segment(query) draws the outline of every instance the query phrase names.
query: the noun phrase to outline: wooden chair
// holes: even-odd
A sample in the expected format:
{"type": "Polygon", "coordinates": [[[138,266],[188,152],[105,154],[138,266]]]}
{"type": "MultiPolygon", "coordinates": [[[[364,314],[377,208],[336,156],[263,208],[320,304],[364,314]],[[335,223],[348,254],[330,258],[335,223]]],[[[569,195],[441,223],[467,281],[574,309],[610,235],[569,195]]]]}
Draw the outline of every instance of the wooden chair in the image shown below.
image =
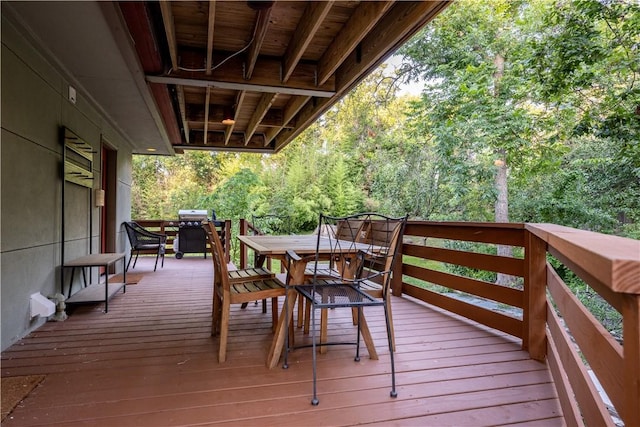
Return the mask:
{"type": "MultiPolygon", "coordinates": [[[[402,244],[403,231],[406,218],[395,221],[372,221],[368,224],[366,235],[363,240],[375,246],[380,246],[389,245],[387,250],[389,255],[385,259],[386,264],[376,266],[384,271],[391,271],[392,265],[388,264],[394,262],[396,253],[402,244]],[[402,227],[400,233],[396,234],[393,240],[389,241],[389,233],[399,225],[402,227]]],[[[379,276],[360,281],[360,288],[375,298],[386,298],[389,322],[391,331],[391,339],[393,351],[396,351],[395,340],[395,333],[393,325],[392,306],[390,301],[391,295],[390,290],[385,290],[385,281],[388,278],[379,276]]],[[[358,320],[354,312],[354,322],[358,320]]]]}
{"type": "Polygon", "coordinates": [[[220,334],[218,359],[220,363],[226,362],[226,353],[230,316],[230,308],[232,304],[240,304],[272,298],[272,314],[273,328],[277,324],[278,312],[278,306],[277,297],[285,295],[285,288],[283,283],[276,278],[274,274],[265,269],[256,269],[228,270],[221,241],[212,222],[204,225],[210,247],[214,267],[212,321],[212,335],[220,334]]]}
{"type": "MultiPolygon", "coordinates": [[[[251,216],[251,222],[249,228],[249,232],[253,235],[276,235],[291,234],[290,227],[291,220],[289,216],[272,214],[258,216],[254,215],[251,216]]],[[[254,253],[254,267],[258,268],[262,267],[261,263],[266,261],[266,268],[270,270],[272,267],[272,262],[271,257],[261,261],[258,256],[254,253]]],[[[266,300],[262,300],[262,310],[265,314],[267,310],[267,304],[266,300]]],[[[281,273],[285,272],[282,264],[280,268],[281,273]]],[[[247,304],[243,304],[242,309],[246,308],[247,304]]]]}
{"type": "MultiPolygon", "coordinates": [[[[331,230],[325,238],[319,234],[314,264],[314,275],[309,283],[295,285],[294,289],[305,298],[311,309],[311,331],[313,371],[313,395],[311,403],[317,406],[317,360],[316,347],[340,344],[351,344],[356,346],[355,362],[359,360],[361,330],[366,332],[364,336],[372,358],[377,358],[371,337],[362,313],[364,307],[382,307],[384,311],[391,366],[391,397],[396,397],[394,355],[391,320],[389,314],[391,277],[397,253],[396,249],[403,233],[407,217],[393,218],[379,214],[368,213],[342,218],[336,218],[320,214],[319,229],[331,230]],[[326,335],[327,325],[326,314],[328,309],[338,309],[349,308],[356,311],[357,321],[357,333],[355,342],[328,342],[326,335]],[[337,239],[337,225],[340,221],[363,220],[370,228],[365,237],[360,233],[350,233],[349,237],[337,239]],[[321,239],[329,239],[330,250],[329,259],[333,262],[330,276],[325,275],[326,265],[321,263],[320,245],[321,239]],[[316,341],[316,311],[321,311],[320,342],[316,341]],[[364,289],[365,284],[378,287],[380,297],[373,296],[369,291],[364,289]]],[[[294,253],[287,253],[289,265],[305,260],[294,253]]],[[[288,354],[290,347],[287,334],[283,367],[288,367],[288,354]]]]}

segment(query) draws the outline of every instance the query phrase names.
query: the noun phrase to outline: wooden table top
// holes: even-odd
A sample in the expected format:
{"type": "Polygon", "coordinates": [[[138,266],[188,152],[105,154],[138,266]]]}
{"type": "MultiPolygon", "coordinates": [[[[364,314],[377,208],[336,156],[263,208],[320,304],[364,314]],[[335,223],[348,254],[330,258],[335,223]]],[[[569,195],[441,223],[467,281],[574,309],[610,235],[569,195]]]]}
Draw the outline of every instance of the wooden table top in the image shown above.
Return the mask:
{"type": "MultiPolygon", "coordinates": [[[[315,254],[317,243],[317,235],[280,235],[276,236],[268,235],[257,235],[253,236],[245,235],[239,235],[238,239],[252,249],[261,255],[270,256],[278,255],[283,256],[288,250],[292,250],[301,255],[311,254],[315,254]]],[[[321,238],[321,249],[324,248],[328,251],[330,251],[329,240],[325,238],[321,238]]]]}
{"type": "MultiPolygon", "coordinates": [[[[239,235],[238,239],[243,243],[260,255],[275,257],[282,257],[289,249],[295,252],[299,255],[304,255],[315,254],[318,241],[318,235],[257,235],[253,236],[247,235],[239,235]]],[[[359,250],[371,250],[375,248],[366,243],[356,243],[348,241],[339,241],[345,243],[338,249],[335,248],[336,241],[325,237],[321,237],[319,247],[320,253],[342,252],[343,253],[356,252],[359,250]],[[334,247],[330,245],[333,240],[334,247]]]]}
{"type": "Polygon", "coordinates": [[[108,265],[125,257],[125,253],[101,253],[97,254],[91,254],[74,259],[64,263],[64,267],[84,267],[97,266],[108,265]]]}

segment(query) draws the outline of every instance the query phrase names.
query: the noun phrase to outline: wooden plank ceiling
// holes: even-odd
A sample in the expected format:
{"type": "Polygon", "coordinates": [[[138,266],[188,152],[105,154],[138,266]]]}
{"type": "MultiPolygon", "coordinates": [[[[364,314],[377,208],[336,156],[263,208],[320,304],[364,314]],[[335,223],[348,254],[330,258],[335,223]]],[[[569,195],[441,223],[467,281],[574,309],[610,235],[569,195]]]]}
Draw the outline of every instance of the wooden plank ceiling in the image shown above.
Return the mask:
{"type": "Polygon", "coordinates": [[[398,2],[354,1],[211,1],[120,2],[120,7],[163,122],[176,152],[186,149],[261,152],[278,152],[388,57],[404,42],[432,19],[448,5],[448,1],[398,2]]]}

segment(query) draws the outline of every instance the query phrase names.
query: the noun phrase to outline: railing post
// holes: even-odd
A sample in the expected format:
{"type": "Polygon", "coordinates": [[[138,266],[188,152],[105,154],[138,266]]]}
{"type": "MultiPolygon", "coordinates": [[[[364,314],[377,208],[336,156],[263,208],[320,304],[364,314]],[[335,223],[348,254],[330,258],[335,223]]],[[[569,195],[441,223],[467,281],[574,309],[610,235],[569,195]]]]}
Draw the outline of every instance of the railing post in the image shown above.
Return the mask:
{"type": "Polygon", "coordinates": [[[546,357],[546,318],[547,310],[546,287],[547,276],[546,263],[546,243],[529,231],[525,230],[525,264],[524,287],[523,324],[523,348],[528,350],[531,358],[535,360],[544,361],[546,357]]]}
{"type": "Polygon", "coordinates": [[[640,426],[640,389],[640,295],[636,294],[625,294],[623,300],[623,334],[624,380],[623,388],[624,402],[624,406],[622,412],[622,418],[626,426],[640,426]]]}
{"type": "MultiPolygon", "coordinates": [[[[247,258],[248,260],[248,251],[246,246],[240,241],[240,268],[248,268],[247,258]]],[[[239,221],[239,235],[246,235],[248,230],[247,220],[242,217],[239,221]]]]}
{"type": "Polygon", "coordinates": [[[403,279],[402,275],[403,265],[403,252],[402,250],[403,246],[402,242],[399,242],[398,247],[399,253],[396,254],[396,259],[393,266],[392,270],[391,285],[392,295],[397,296],[402,296],[402,287],[403,279]]]}

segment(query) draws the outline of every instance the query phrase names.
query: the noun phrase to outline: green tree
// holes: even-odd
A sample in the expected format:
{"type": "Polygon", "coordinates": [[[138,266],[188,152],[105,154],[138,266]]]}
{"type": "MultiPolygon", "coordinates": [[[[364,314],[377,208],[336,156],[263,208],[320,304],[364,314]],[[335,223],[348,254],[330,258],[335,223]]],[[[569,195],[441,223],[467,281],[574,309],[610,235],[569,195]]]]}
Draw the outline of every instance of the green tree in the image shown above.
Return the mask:
{"type": "MultiPolygon", "coordinates": [[[[524,82],[519,73],[516,53],[525,42],[520,31],[519,20],[526,11],[526,3],[518,1],[496,0],[475,1],[457,1],[447,10],[446,15],[435,21],[429,26],[402,51],[414,68],[426,82],[423,98],[423,107],[428,118],[429,132],[435,138],[438,152],[449,161],[451,167],[465,177],[463,187],[457,189],[461,195],[470,194],[475,196],[492,195],[494,202],[494,221],[509,222],[508,177],[511,165],[523,165],[521,160],[531,148],[529,143],[533,118],[522,86],[524,82]]],[[[511,256],[511,247],[498,247],[498,254],[511,256]]],[[[499,275],[498,282],[505,283],[510,280],[499,275]]]]}
{"type": "Polygon", "coordinates": [[[565,128],[569,153],[552,182],[559,191],[571,190],[571,208],[582,214],[573,216],[568,225],[608,232],[616,232],[637,236],[640,218],[640,92],[640,8],[637,3],[626,1],[608,1],[582,0],[567,2],[553,2],[542,9],[542,19],[535,28],[538,37],[531,38],[529,60],[530,80],[540,99],[549,111],[556,111],[558,117],[566,116],[566,120],[557,120],[557,126],[565,128]]]}

